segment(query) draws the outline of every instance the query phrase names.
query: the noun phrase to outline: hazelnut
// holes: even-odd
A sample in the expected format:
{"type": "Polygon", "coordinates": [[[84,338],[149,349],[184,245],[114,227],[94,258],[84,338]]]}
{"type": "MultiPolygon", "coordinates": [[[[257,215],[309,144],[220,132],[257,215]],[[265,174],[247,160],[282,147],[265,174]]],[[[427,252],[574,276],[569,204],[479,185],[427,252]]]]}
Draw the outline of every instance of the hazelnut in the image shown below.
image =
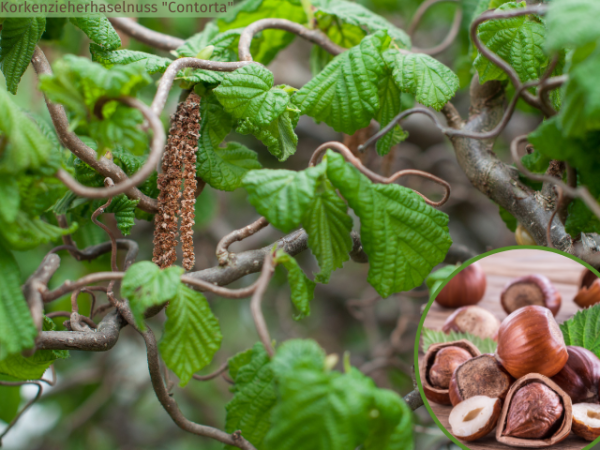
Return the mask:
{"type": "Polygon", "coordinates": [[[505,371],[492,354],[484,354],[468,360],[462,364],[455,370],[450,382],[449,391],[451,403],[455,406],[465,400],[475,396],[484,396],[495,398],[504,399],[515,379],[505,371]]]}
{"type": "Polygon", "coordinates": [[[585,269],[581,276],[579,283],[579,290],[573,301],[581,308],[586,308],[600,302],[600,280],[590,269],[585,269]]]}
{"type": "Polygon", "coordinates": [[[458,341],[434,344],[429,347],[424,357],[419,364],[419,378],[421,381],[426,398],[430,401],[435,403],[449,405],[451,404],[449,396],[448,388],[436,386],[431,382],[430,372],[434,364],[437,353],[445,348],[452,347],[457,347],[466,350],[472,357],[479,356],[480,352],[476,346],[467,340],[460,340],[458,341]]]}
{"type": "Polygon", "coordinates": [[[485,396],[475,396],[466,400],[455,407],[451,411],[448,419],[452,430],[452,434],[465,441],[471,441],[482,438],[492,431],[495,427],[501,411],[501,400],[497,398],[492,398],[485,396]]]}
{"type": "Polygon", "coordinates": [[[599,403],[598,389],[598,385],[600,381],[600,359],[592,352],[584,348],[575,346],[567,346],[568,360],[562,370],[552,377],[552,380],[566,392],[570,396],[573,403],[599,403]]]}
{"type": "Polygon", "coordinates": [[[501,305],[508,315],[520,308],[530,305],[537,305],[545,307],[551,310],[555,317],[561,307],[561,296],[548,278],[542,275],[530,275],[518,278],[508,283],[503,290],[501,294],[501,305]]]}
{"type": "Polygon", "coordinates": [[[462,270],[451,279],[442,289],[434,300],[440,305],[447,308],[454,308],[477,304],[482,298],[486,289],[486,277],[484,271],[476,261],[462,270]]]}
{"type": "Polygon", "coordinates": [[[579,403],[573,405],[573,412],[572,431],[579,436],[589,441],[593,441],[600,436],[600,405],[588,403],[579,403]]]}
{"type": "Polygon", "coordinates": [[[504,319],[498,331],[498,344],[496,352],[496,358],[505,369],[515,378],[519,378],[527,374],[535,372],[550,377],[556,375],[565,365],[568,359],[568,354],[562,333],[550,310],[540,306],[527,306],[517,310],[504,319]]]}
{"type": "Polygon", "coordinates": [[[500,326],[500,321],[490,312],[478,306],[465,306],[458,309],[447,318],[441,330],[448,334],[452,331],[464,333],[468,333],[481,338],[492,338],[497,332],[500,326]]]}
{"type": "Polygon", "coordinates": [[[570,397],[550,379],[537,373],[530,373],[515,382],[506,396],[496,431],[497,442],[516,447],[523,447],[538,448],[547,447],[563,440],[570,434],[572,423],[572,403],[570,397]]]}
{"type": "Polygon", "coordinates": [[[429,380],[433,386],[441,388],[449,388],[450,380],[456,368],[466,361],[472,358],[472,355],[465,349],[458,347],[446,347],[437,352],[435,356],[434,362],[429,371],[429,380]]]}

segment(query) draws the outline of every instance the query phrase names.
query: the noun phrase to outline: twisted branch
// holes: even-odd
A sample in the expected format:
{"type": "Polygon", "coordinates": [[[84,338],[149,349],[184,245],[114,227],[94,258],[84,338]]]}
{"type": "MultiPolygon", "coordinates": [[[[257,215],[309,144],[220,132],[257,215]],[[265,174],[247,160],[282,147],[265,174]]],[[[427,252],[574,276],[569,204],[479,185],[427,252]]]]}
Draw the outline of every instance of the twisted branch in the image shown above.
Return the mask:
{"type": "Polygon", "coordinates": [[[253,235],[269,225],[269,222],[263,217],[250,224],[241,229],[235,230],[222,238],[220,242],[217,244],[216,251],[216,255],[220,266],[226,265],[229,261],[231,257],[231,254],[228,250],[229,246],[235,242],[241,241],[246,238],[253,235]]]}
{"type": "Polygon", "coordinates": [[[443,41],[434,47],[423,49],[413,47],[413,52],[434,55],[442,52],[452,45],[460,29],[463,13],[462,8],[458,0],[426,0],[418,8],[409,26],[408,33],[411,38],[412,39],[425,13],[434,5],[439,3],[448,2],[457,3],[457,6],[451,27],[443,41]]]}
{"type": "Polygon", "coordinates": [[[109,20],[114,27],[128,36],[142,43],[155,48],[168,51],[175,50],[183,45],[185,41],[176,37],[161,33],[151,30],[128,18],[114,17],[110,17],[109,20]]]}

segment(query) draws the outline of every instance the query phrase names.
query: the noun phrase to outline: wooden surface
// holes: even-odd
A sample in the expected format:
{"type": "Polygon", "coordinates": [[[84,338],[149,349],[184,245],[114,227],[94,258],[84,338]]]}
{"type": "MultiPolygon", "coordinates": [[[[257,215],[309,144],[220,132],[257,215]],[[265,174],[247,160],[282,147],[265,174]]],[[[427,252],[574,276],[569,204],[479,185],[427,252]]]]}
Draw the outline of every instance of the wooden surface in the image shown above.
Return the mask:
{"type": "MultiPolygon", "coordinates": [[[[559,324],[574,315],[579,309],[572,301],[575,296],[580,275],[585,268],[573,260],[554,253],[545,251],[523,249],[525,250],[512,250],[488,256],[479,261],[487,277],[487,287],[485,295],[478,305],[492,312],[501,322],[506,316],[499,299],[502,289],[513,278],[531,274],[541,274],[547,276],[553,283],[562,296],[562,305],[556,318],[559,324]]],[[[435,302],[431,307],[424,321],[424,326],[433,329],[440,329],[447,318],[454,310],[442,308],[435,302]]],[[[495,431],[484,438],[475,442],[463,443],[473,450],[505,450],[511,447],[498,443],[495,439],[495,431]]],[[[590,443],[572,434],[566,440],[551,447],[552,449],[569,450],[580,450],[590,443]]],[[[448,416],[453,407],[445,406],[430,402],[431,409],[445,428],[449,431],[448,416]]],[[[419,355],[420,359],[424,356],[422,350],[419,355]]]]}

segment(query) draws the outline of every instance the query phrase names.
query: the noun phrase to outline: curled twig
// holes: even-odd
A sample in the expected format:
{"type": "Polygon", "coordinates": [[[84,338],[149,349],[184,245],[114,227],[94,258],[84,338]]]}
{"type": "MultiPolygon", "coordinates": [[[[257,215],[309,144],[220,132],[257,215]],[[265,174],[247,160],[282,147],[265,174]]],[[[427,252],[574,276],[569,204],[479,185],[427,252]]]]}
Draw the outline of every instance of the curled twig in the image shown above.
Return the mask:
{"type": "Polygon", "coordinates": [[[273,260],[273,255],[269,254],[265,258],[261,274],[257,282],[257,286],[251,300],[250,307],[253,319],[260,339],[270,357],[273,357],[275,352],[272,346],[270,335],[263,315],[261,306],[263,297],[274,271],[273,260]]]}
{"type": "Polygon", "coordinates": [[[122,17],[110,17],[109,20],[116,29],[138,41],[149,46],[163,50],[174,50],[183,45],[185,41],[176,37],[161,33],[151,30],[128,18],[122,17]]]}
{"type": "Polygon", "coordinates": [[[193,377],[195,380],[202,381],[208,381],[218,377],[219,376],[227,371],[229,367],[227,362],[225,362],[215,371],[210,374],[206,375],[200,375],[194,374],[193,377]]]}
{"type": "Polygon", "coordinates": [[[220,266],[226,265],[229,262],[231,255],[228,250],[229,246],[235,242],[241,241],[246,238],[253,235],[269,225],[269,223],[263,216],[254,222],[242,228],[232,232],[223,237],[216,247],[216,255],[220,266]]]}
{"type": "Polygon", "coordinates": [[[386,178],[372,171],[363,165],[361,161],[355,156],[352,153],[346,146],[339,142],[333,141],[323,144],[317,148],[313,154],[308,166],[314,166],[328,149],[332,149],[337,151],[343,156],[345,160],[349,162],[353,165],[363,174],[369,178],[373,182],[384,184],[389,184],[404,176],[412,175],[424,178],[434,182],[442,186],[445,190],[443,198],[437,202],[432,201],[419,192],[413,191],[423,198],[427,204],[437,207],[442,205],[448,200],[451,190],[450,184],[444,180],[431,174],[419,170],[411,169],[402,170],[395,173],[391,176],[386,178]]]}
{"type": "Polygon", "coordinates": [[[426,49],[413,48],[414,52],[434,55],[442,52],[448,48],[454,41],[459,31],[463,13],[462,8],[458,1],[459,0],[427,0],[420,5],[415,14],[408,29],[408,35],[412,38],[424,15],[433,5],[444,2],[448,2],[457,3],[457,7],[450,30],[442,42],[434,47],[426,49]]]}
{"type": "MultiPolygon", "coordinates": [[[[109,198],[106,203],[97,208],[94,212],[91,217],[93,223],[101,228],[106,232],[109,237],[111,244],[111,269],[114,271],[118,271],[117,260],[117,244],[116,239],[110,228],[101,222],[96,219],[110,206],[113,198],[109,198]]],[[[114,186],[114,182],[110,178],[106,178],[104,181],[105,186],[108,187],[114,186]]]]}
{"type": "Polygon", "coordinates": [[[8,425],[3,431],[0,435],[0,447],[2,444],[2,440],[23,414],[40,398],[43,391],[42,383],[38,380],[28,381],[20,381],[16,382],[4,381],[0,380],[0,385],[5,386],[13,386],[34,385],[38,387],[37,395],[30,400],[26,403],[24,407],[20,410],[12,421],[8,425]]]}

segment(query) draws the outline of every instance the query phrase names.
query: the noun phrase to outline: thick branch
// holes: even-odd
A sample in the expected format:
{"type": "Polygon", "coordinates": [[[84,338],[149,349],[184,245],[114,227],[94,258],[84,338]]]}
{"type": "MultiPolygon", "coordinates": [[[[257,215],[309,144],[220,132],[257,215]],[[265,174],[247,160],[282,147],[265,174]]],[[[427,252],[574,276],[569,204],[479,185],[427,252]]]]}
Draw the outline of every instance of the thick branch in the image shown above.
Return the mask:
{"type": "Polygon", "coordinates": [[[55,254],[51,253],[46,255],[39,267],[27,280],[22,289],[30,309],[34,323],[40,332],[42,328],[43,320],[44,304],[42,294],[47,288],[47,285],[50,279],[59,267],[60,263],[60,257],[55,254]]]}
{"type": "Polygon", "coordinates": [[[404,398],[404,400],[413,411],[424,405],[424,403],[420,394],[418,390],[416,389],[407,394],[404,398]]]}

